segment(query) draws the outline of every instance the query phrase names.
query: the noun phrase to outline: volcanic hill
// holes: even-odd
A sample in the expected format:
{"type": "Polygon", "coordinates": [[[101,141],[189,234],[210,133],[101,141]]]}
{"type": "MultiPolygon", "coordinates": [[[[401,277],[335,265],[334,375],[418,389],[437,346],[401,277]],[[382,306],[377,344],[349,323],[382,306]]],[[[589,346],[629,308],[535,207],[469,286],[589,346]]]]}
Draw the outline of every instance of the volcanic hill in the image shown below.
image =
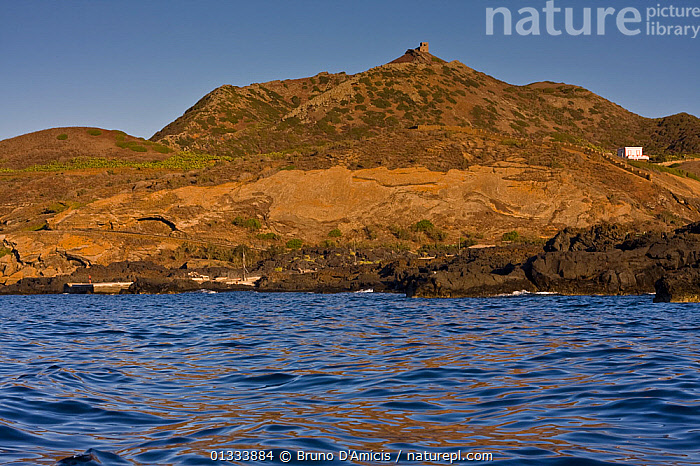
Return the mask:
{"type": "MultiPolygon", "coordinates": [[[[686,113],[658,119],[647,119],[634,114],[613,103],[578,86],[549,82],[534,83],[526,86],[513,86],[476,71],[457,61],[448,63],[425,52],[410,49],[404,56],[388,64],[354,75],[322,73],[311,78],[255,84],[243,88],[227,85],[216,89],[202,99],[179,118],[154,135],[151,140],[168,143],[181,149],[195,149],[221,155],[239,156],[253,153],[296,152],[301,155],[346,153],[378,136],[419,125],[473,128],[510,136],[593,145],[608,150],[626,145],[643,145],[649,153],[700,153],[700,120],[686,113]]],[[[397,159],[391,164],[398,167],[413,164],[400,159],[401,148],[385,143],[385,152],[397,159]]]]}
{"type": "Polygon", "coordinates": [[[685,113],[655,120],[640,117],[578,86],[547,82],[515,87],[458,63],[446,62],[426,52],[411,50],[393,62],[354,75],[321,73],[308,78],[217,88],[147,141],[120,132],[94,128],[58,128],[0,141],[0,240],[0,282],[12,283],[25,277],[62,275],[87,265],[103,265],[126,260],[149,260],[168,267],[238,263],[242,247],[255,259],[304,244],[343,248],[361,246],[409,249],[447,245],[469,237],[469,244],[491,245],[507,240],[537,242],[566,227],[587,227],[604,221],[640,230],[667,230],[700,218],[700,186],[692,161],[683,167],[625,163],[611,154],[620,145],[639,145],[660,158],[700,153],[700,119],[685,113]]]}

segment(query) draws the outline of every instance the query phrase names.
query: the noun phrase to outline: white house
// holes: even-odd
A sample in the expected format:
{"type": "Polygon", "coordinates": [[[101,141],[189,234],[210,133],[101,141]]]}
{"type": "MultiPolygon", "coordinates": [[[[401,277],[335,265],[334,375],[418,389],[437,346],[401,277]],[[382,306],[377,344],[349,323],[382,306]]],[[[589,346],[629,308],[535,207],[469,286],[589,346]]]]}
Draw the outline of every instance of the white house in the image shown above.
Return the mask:
{"type": "Polygon", "coordinates": [[[618,149],[618,156],[622,158],[633,160],[642,160],[647,161],[649,160],[649,156],[643,154],[643,147],[626,147],[618,149]]]}

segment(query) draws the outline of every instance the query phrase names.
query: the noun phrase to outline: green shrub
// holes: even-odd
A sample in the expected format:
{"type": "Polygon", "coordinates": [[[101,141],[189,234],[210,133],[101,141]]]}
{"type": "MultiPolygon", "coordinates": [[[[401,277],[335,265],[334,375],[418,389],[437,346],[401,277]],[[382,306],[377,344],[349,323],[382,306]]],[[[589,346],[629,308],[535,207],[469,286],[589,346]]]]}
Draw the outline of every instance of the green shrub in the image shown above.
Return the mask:
{"type": "Polygon", "coordinates": [[[501,241],[507,241],[514,242],[520,240],[521,238],[520,234],[516,231],[512,231],[503,234],[501,239],[503,240],[501,241]]]}
{"type": "Polygon", "coordinates": [[[61,202],[54,202],[42,210],[41,214],[47,215],[45,214],[56,214],[64,211],[68,209],[70,207],[66,204],[61,202]]]}
{"type": "Polygon", "coordinates": [[[277,240],[278,236],[274,233],[270,232],[266,233],[264,233],[256,235],[257,240],[258,239],[265,240],[277,240]]]}
{"type": "Polygon", "coordinates": [[[371,101],[372,105],[379,108],[385,109],[390,107],[391,105],[389,101],[379,98],[381,99],[376,99],[371,101]]]}
{"type": "Polygon", "coordinates": [[[88,129],[87,132],[89,135],[94,136],[98,136],[102,134],[102,131],[98,129],[88,129]]]}
{"type": "Polygon", "coordinates": [[[662,165],[655,164],[647,162],[635,161],[631,160],[627,160],[627,163],[637,168],[652,170],[659,172],[663,172],[671,174],[680,177],[686,177],[700,182],[700,177],[693,173],[677,168],[675,164],[669,167],[662,165]]]}
{"type": "Polygon", "coordinates": [[[443,231],[436,228],[433,228],[426,231],[425,232],[425,233],[431,240],[436,241],[444,241],[447,237],[447,233],[443,231]]]}
{"type": "Polygon", "coordinates": [[[262,226],[261,222],[257,219],[253,218],[246,219],[239,216],[234,219],[232,223],[236,226],[246,228],[252,231],[260,229],[262,226]]]}
{"type": "Polygon", "coordinates": [[[198,244],[184,243],[179,246],[175,252],[177,257],[188,257],[202,259],[227,261],[228,262],[233,262],[236,258],[236,250],[232,248],[228,248],[208,243],[209,244],[198,244]]]}
{"type": "Polygon", "coordinates": [[[477,244],[477,242],[474,238],[470,237],[466,237],[468,238],[461,238],[459,242],[459,246],[462,248],[468,248],[477,244]]]}
{"type": "Polygon", "coordinates": [[[118,140],[116,143],[117,147],[129,149],[136,152],[146,152],[147,148],[135,141],[130,141],[118,140]]]}
{"type": "Polygon", "coordinates": [[[337,228],[335,228],[328,233],[328,237],[334,238],[338,238],[342,237],[342,232],[337,228]]]}
{"type": "Polygon", "coordinates": [[[249,219],[245,222],[244,227],[248,228],[250,230],[257,230],[261,228],[262,226],[261,222],[257,219],[251,218],[253,219],[249,219]]]}
{"type": "Polygon", "coordinates": [[[0,250],[0,258],[1,258],[12,253],[12,249],[5,247],[1,247],[0,250]]]}
{"type": "Polygon", "coordinates": [[[409,231],[407,230],[394,225],[392,225],[388,227],[389,232],[398,239],[403,240],[409,240],[411,239],[411,235],[409,231]]]}
{"type": "Polygon", "coordinates": [[[423,219],[415,224],[413,227],[414,231],[425,232],[434,229],[434,226],[432,222],[428,220],[423,219]]]}
{"type": "Polygon", "coordinates": [[[572,143],[572,144],[577,142],[576,138],[570,135],[565,133],[556,132],[551,134],[552,139],[556,142],[563,142],[572,143]]]}
{"type": "Polygon", "coordinates": [[[33,223],[27,226],[22,230],[32,232],[39,231],[48,230],[50,229],[46,221],[42,221],[37,223],[33,223]]]}
{"type": "Polygon", "coordinates": [[[172,152],[172,151],[173,150],[168,147],[161,144],[155,143],[150,146],[157,152],[164,154],[166,154],[172,152]]]}
{"type": "Polygon", "coordinates": [[[285,119],[279,123],[279,128],[282,129],[292,128],[300,125],[301,124],[301,120],[297,117],[290,117],[285,119]]]}
{"type": "MultiPolygon", "coordinates": [[[[216,156],[202,153],[184,152],[179,152],[161,161],[137,162],[130,162],[122,160],[107,159],[98,157],[76,157],[66,162],[52,161],[43,165],[35,165],[19,170],[25,172],[46,172],[98,168],[109,169],[123,167],[133,168],[139,170],[143,168],[148,169],[179,169],[186,170],[201,169],[211,166],[220,161],[229,161],[233,158],[226,156],[216,156]]],[[[146,148],[142,147],[139,149],[131,149],[141,152],[145,152],[146,148]]]]}
{"type": "Polygon", "coordinates": [[[286,242],[286,247],[290,249],[300,249],[303,245],[303,241],[299,239],[292,239],[286,242]]]}
{"type": "Polygon", "coordinates": [[[370,226],[365,226],[363,230],[369,240],[373,240],[377,239],[378,235],[377,227],[373,226],[369,225],[370,226]]]}
{"type": "Polygon", "coordinates": [[[507,146],[519,148],[527,147],[527,143],[523,141],[516,139],[512,139],[506,138],[501,141],[501,144],[507,146]]]}
{"type": "Polygon", "coordinates": [[[58,140],[66,140],[68,139],[68,135],[64,133],[60,134],[57,137],[58,140]]]}

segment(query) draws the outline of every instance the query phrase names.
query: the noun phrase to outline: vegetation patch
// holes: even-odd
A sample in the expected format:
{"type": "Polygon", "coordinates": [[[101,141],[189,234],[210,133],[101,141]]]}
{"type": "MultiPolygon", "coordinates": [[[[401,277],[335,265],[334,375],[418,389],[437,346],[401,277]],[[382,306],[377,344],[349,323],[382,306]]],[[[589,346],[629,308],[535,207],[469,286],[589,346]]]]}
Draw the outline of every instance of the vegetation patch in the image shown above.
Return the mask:
{"type": "Polygon", "coordinates": [[[516,242],[522,239],[521,238],[520,234],[516,231],[509,231],[511,232],[504,233],[502,236],[502,241],[515,242],[516,242]]]}
{"type": "Polygon", "coordinates": [[[249,248],[243,245],[232,247],[221,246],[209,243],[205,244],[196,244],[185,242],[178,247],[175,251],[175,257],[180,258],[190,258],[214,260],[229,262],[236,264],[242,264],[242,257],[244,251],[249,256],[249,248]]]}
{"type": "Polygon", "coordinates": [[[137,142],[133,141],[119,141],[115,144],[119,147],[131,150],[135,152],[147,152],[147,148],[137,142]]]}
{"type": "Polygon", "coordinates": [[[161,144],[155,143],[151,143],[150,147],[155,151],[160,153],[165,154],[172,152],[172,149],[168,147],[161,144]]]}
{"type": "Polygon", "coordinates": [[[220,161],[231,161],[233,158],[226,156],[220,156],[191,152],[180,152],[162,161],[148,162],[137,164],[136,165],[146,168],[180,169],[185,170],[200,169],[209,167],[220,161]]]}
{"type": "Polygon", "coordinates": [[[259,230],[262,226],[261,222],[255,218],[248,218],[248,219],[238,216],[231,222],[236,226],[248,229],[248,230],[253,231],[259,230]]]}
{"type": "Polygon", "coordinates": [[[46,221],[40,221],[42,222],[32,223],[30,224],[24,228],[22,229],[25,231],[33,232],[38,231],[50,230],[50,229],[46,221]]]}
{"type": "Polygon", "coordinates": [[[102,133],[102,131],[98,129],[88,129],[87,132],[89,135],[94,136],[100,136],[102,133]]]}
{"type": "Polygon", "coordinates": [[[579,141],[575,137],[565,133],[556,132],[551,134],[553,141],[558,142],[572,143],[573,144],[577,143],[579,141]]]}
{"type": "Polygon", "coordinates": [[[429,220],[423,219],[418,222],[413,226],[413,230],[416,231],[421,232],[425,232],[431,230],[435,228],[433,223],[429,220]]]}
{"type": "Polygon", "coordinates": [[[652,170],[658,172],[668,173],[682,178],[689,178],[700,182],[700,177],[693,173],[671,166],[671,167],[644,162],[628,160],[627,162],[631,165],[637,168],[652,170]]]}
{"type": "Polygon", "coordinates": [[[7,247],[0,247],[0,258],[1,258],[12,253],[12,249],[11,249],[7,247]]]}
{"type": "Polygon", "coordinates": [[[117,132],[115,138],[115,145],[120,148],[128,149],[137,152],[147,152],[149,146],[153,150],[160,153],[165,154],[172,152],[172,149],[164,145],[143,139],[136,141],[126,141],[126,133],[121,132],[117,132]]]}
{"type": "Polygon", "coordinates": [[[447,234],[441,230],[437,229],[431,221],[424,219],[413,225],[412,229],[417,232],[421,232],[425,234],[429,239],[436,241],[442,241],[447,238],[447,234]]]}
{"type": "Polygon", "coordinates": [[[44,215],[51,214],[56,214],[62,212],[73,206],[69,203],[59,202],[53,202],[44,208],[40,213],[44,215]]]}
{"type": "Polygon", "coordinates": [[[97,168],[115,168],[125,166],[127,162],[94,157],[78,157],[66,162],[53,161],[46,164],[34,165],[18,171],[25,172],[48,172],[74,170],[97,168]]]}
{"type": "Polygon", "coordinates": [[[60,134],[57,137],[58,140],[66,140],[68,139],[68,135],[64,133],[60,134]]]}
{"type": "Polygon", "coordinates": [[[476,126],[491,130],[495,130],[495,126],[498,116],[496,109],[492,105],[485,109],[481,106],[477,105],[473,107],[471,114],[473,118],[473,121],[476,126]]]}
{"type": "Polygon", "coordinates": [[[34,165],[21,170],[3,170],[7,172],[50,172],[89,169],[111,169],[124,167],[128,168],[143,169],[158,169],[189,170],[202,169],[212,166],[220,161],[231,161],[233,158],[226,156],[216,156],[207,154],[190,152],[181,152],[161,161],[133,162],[95,157],[78,157],[65,162],[53,161],[46,164],[34,165]]]}
{"type": "Polygon", "coordinates": [[[328,233],[328,237],[334,238],[338,238],[342,237],[342,232],[337,228],[335,228],[328,233]]]}
{"type": "Polygon", "coordinates": [[[413,239],[411,234],[408,230],[394,225],[391,225],[387,227],[387,228],[391,234],[395,237],[400,240],[409,240],[413,239]]]}
{"type": "Polygon", "coordinates": [[[505,146],[511,147],[522,148],[527,147],[527,142],[518,139],[506,138],[502,140],[501,139],[501,144],[505,146]]]}
{"type": "Polygon", "coordinates": [[[286,242],[286,247],[290,249],[300,249],[303,245],[303,241],[300,239],[292,239],[286,242]]]}
{"type": "Polygon", "coordinates": [[[459,242],[458,244],[460,248],[468,248],[477,244],[478,243],[476,239],[469,237],[465,238],[460,238],[459,242]]]}

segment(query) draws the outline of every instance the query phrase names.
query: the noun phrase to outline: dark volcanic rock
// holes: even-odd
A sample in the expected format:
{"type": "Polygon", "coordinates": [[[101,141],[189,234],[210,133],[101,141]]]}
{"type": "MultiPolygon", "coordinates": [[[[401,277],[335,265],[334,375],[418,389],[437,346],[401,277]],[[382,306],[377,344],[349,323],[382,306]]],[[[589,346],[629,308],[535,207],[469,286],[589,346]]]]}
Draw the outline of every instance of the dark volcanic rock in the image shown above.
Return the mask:
{"type": "Polygon", "coordinates": [[[668,234],[653,232],[643,234],[615,225],[599,225],[587,230],[564,229],[546,244],[544,252],[499,248],[468,252],[450,261],[425,265],[412,272],[403,269],[403,276],[396,275],[397,289],[403,290],[410,296],[433,297],[485,296],[524,290],[553,292],[565,294],[645,294],[660,290],[658,300],[669,299],[688,301],[697,300],[700,293],[697,277],[700,266],[700,224],[692,224],[668,234]],[[531,252],[533,257],[524,257],[531,252]]]}
{"type": "Polygon", "coordinates": [[[146,278],[137,278],[127,290],[122,291],[122,293],[137,294],[155,294],[176,293],[196,291],[201,288],[199,284],[191,280],[181,279],[146,278]]]}
{"type": "Polygon", "coordinates": [[[601,224],[585,230],[579,229],[566,228],[558,233],[546,243],[544,251],[551,252],[588,251],[588,252],[603,251],[608,251],[614,249],[618,244],[623,242],[629,235],[629,230],[617,225],[605,224],[601,224]]]}
{"type": "MultiPolygon", "coordinates": [[[[663,277],[672,277],[677,270],[697,266],[700,260],[700,224],[691,224],[670,234],[653,232],[633,236],[628,233],[625,240],[618,244],[614,244],[615,238],[622,239],[624,230],[608,226],[594,228],[589,231],[573,235],[564,230],[547,243],[547,252],[539,255],[531,261],[528,276],[539,290],[570,294],[634,294],[649,293],[660,290],[662,294],[675,290],[677,297],[684,294],[677,292],[685,281],[690,285],[689,277],[674,279],[663,277]]],[[[685,299],[690,300],[693,293],[689,293],[685,299]]]]}
{"type": "Polygon", "coordinates": [[[87,282],[90,278],[93,282],[114,281],[133,281],[139,278],[162,278],[171,277],[178,273],[185,274],[147,261],[124,261],[110,264],[106,266],[98,265],[94,265],[88,268],[82,268],[75,271],[70,277],[70,282],[87,282]]]}
{"type": "Polygon", "coordinates": [[[60,276],[58,277],[47,277],[25,278],[11,285],[0,287],[0,294],[55,294],[62,293],[66,283],[70,281],[68,276],[60,276]]]}
{"type": "Polygon", "coordinates": [[[604,252],[588,252],[584,251],[547,253],[541,254],[532,260],[529,266],[528,275],[533,284],[541,291],[554,292],[565,294],[637,294],[653,292],[655,282],[664,272],[645,256],[646,250],[621,251],[616,249],[604,252]]]}
{"type": "Polygon", "coordinates": [[[491,296],[502,294],[509,294],[519,291],[536,291],[534,285],[529,281],[521,268],[514,268],[512,272],[507,274],[502,274],[454,270],[449,271],[434,271],[428,274],[421,274],[409,282],[405,290],[407,295],[412,297],[445,298],[491,296]]]}
{"type": "Polygon", "coordinates": [[[537,291],[526,275],[522,266],[532,254],[536,253],[537,246],[517,245],[506,247],[468,250],[463,254],[453,258],[424,264],[416,273],[410,274],[400,279],[401,287],[409,297],[448,297],[491,296],[501,294],[510,294],[517,291],[537,291]]]}
{"type": "Polygon", "coordinates": [[[261,278],[256,285],[257,291],[276,292],[316,292],[323,293],[352,292],[370,289],[377,291],[387,291],[387,287],[380,278],[377,265],[360,265],[323,269],[305,273],[284,273],[278,272],[269,274],[261,278]]]}
{"type": "Polygon", "coordinates": [[[700,302],[700,270],[696,267],[688,267],[665,276],[655,283],[656,295],[653,302],[674,302],[678,303],[689,302],[700,302]]]}
{"type": "Polygon", "coordinates": [[[244,285],[228,284],[221,282],[214,282],[210,281],[198,282],[189,279],[181,278],[137,278],[128,289],[121,292],[123,294],[164,294],[189,292],[205,290],[221,292],[253,290],[253,287],[244,285]]]}

